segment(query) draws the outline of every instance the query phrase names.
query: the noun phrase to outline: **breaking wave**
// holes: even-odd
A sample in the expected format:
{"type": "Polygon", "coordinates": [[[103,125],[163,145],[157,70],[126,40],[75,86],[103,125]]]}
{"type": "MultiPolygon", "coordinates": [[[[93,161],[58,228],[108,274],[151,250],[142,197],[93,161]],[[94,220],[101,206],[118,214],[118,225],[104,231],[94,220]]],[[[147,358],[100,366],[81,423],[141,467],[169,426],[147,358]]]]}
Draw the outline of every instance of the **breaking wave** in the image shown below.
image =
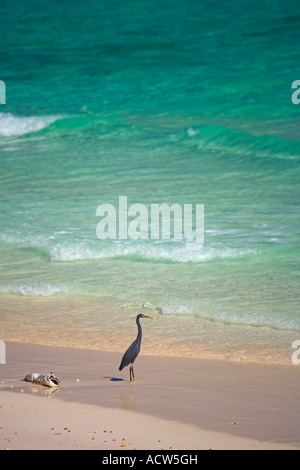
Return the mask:
{"type": "Polygon", "coordinates": [[[63,286],[58,286],[52,283],[36,283],[34,284],[0,284],[0,293],[7,293],[18,294],[26,296],[51,296],[63,292],[67,292],[67,288],[63,286]]]}
{"type": "Polygon", "coordinates": [[[217,259],[256,255],[261,253],[253,248],[241,247],[232,248],[224,246],[210,246],[197,250],[190,250],[186,249],[185,244],[181,244],[173,242],[165,243],[161,242],[157,243],[145,242],[122,242],[108,243],[102,242],[89,244],[84,242],[74,243],[70,242],[60,243],[56,242],[51,236],[49,239],[37,236],[30,237],[24,240],[14,235],[0,234],[0,240],[5,243],[17,245],[20,248],[30,248],[37,251],[37,254],[42,255],[51,261],[62,262],[68,262],[84,260],[111,259],[125,259],[133,261],[142,261],[184,263],[199,263],[217,259]]]}
{"type": "Polygon", "coordinates": [[[10,113],[0,113],[0,136],[6,137],[19,136],[31,133],[37,132],[47,127],[61,117],[57,116],[30,116],[26,117],[20,116],[15,116],[10,113]]]}
{"type": "Polygon", "coordinates": [[[159,262],[197,263],[212,260],[216,258],[233,258],[245,255],[256,254],[254,250],[247,249],[215,248],[205,248],[196,251],[184,249],[184,247],[176,246],[169,247],[165,246],[134,244],[121,244],[97,250],[86,247],[80,247],[76,245],[70,246],[55,246],[50,251],[52,260],[59,261],[70,261],[88,259],[123,258],[128,259],[133,261],[144,260],[159,262]]]}

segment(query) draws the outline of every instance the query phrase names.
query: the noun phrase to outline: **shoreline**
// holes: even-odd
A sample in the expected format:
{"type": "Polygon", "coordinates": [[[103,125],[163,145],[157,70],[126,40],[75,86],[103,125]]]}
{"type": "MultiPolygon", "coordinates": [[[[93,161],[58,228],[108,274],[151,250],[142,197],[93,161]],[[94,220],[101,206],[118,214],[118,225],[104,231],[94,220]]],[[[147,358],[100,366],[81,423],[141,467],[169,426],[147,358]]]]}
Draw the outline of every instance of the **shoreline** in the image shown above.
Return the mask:
{"type": "Polygon", "coordinates": [[[149,356],[141,354],[135,364],[136,384],[130,384],[128,367],[119,373],[118,368],[122,353],[38,345],[27,343],[7,342],[6,365],[0,365],[0,408],[1,421],[0,448],[38,448],[167,449],[285,449],[300,448],[300,421],[298,417],[298,393],[300,382],[297,366],[244,363],[207,359],[149,356]],[[47,388],[22,381],[26,374],[37,372],[42,373],[51,371],[61,379],[61,386],[53,392],[47,388]]]}
{"type": "MultiPolygon", "coordinates": [[[[155,321],[143,326],[145,337],[141,351],[145,355],[200,359],[207,360],[220,360],[263,364],[286,365],[291,366],[293,350],[292,343],[299,338],[299,331],[272,328],[264,326],[245,325],[219,322],[203,318],[182,315],[175,318],[171,315],[165,314],[156,314],[150,310],[145,313],[155,317],[155,321]]],[[[36,344],[54,347],[66,347],[83,350],[92,348],[99,351],[116,352],[123,352],[127,349],[129,341],[136,336],[135,314],[125,320],[118,315],[114,316],[114,323],[107,313],[111,311],[111,305],[104,304],[107,312],[101,311],[101,321],[96,321],[94,316],[91,324],[86,325],[80,317],[81,328],[76,328],[80,318],[73,314],[76,309],[76,299],[70,299],[61,306],[57,306],[57,299],[41,298],[33,302],[31,298],[21,299],[25,304],[16,306],[12,298],[4,306],[6,313],[3,318],[1,339],[8,342],[22,342],[36,344]],[[56,324],[61,324],[61,328],[57,330],[56,324]],[[68,318],[63,323],[60,318],[68,318]],[[12,311],[14,305],[17,311],[12,311]],[[41,317],[40,311],[45,312],[41,317]]]]}

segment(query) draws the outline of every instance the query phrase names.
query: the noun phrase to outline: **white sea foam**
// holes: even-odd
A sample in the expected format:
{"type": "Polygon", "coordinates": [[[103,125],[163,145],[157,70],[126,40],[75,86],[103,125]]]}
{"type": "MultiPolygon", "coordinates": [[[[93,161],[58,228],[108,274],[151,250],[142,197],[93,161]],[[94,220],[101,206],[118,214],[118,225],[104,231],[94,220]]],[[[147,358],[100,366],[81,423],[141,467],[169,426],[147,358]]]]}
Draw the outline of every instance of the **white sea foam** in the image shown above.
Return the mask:
{"type": "Polygon", "coordinates": [[[160,310],[162,314],[166,315],[193,316],[216,322],[220,322],[224,324],[240,325],[244,325],[260,327],[266,327],[284,330],[300,330],[300,323],[298,318],[294,318],[288,315],[284,317],[275,313],[265,312],[250,312],[245,313],[232,311],[230,308],[226,307],[213,308],[211,304],[204,308],[198,304],[177,299],[173,299],[167,301],[160,310]]]}
{"type": "Polygon", "coordinates": [[[0,113],[0,136],[6,137],[19,136],[39,131],[47,127],[54,122],[61,118],[58,116],[30,116],[26,117],[20,116],[15,116],[10,113],[0,113]]]}
{"type": "Polygon", "coordinates": [[[0,233],[0,240],[6,243],[12,244],[16,244],[22,247],[27,247],[41,249],[48,253],[52,261],[72,261],[94,259],[125,258],[133,260],[147,260],[157,262],[196,263],[204,262],[216,259],[233,258],[260,254],[257,250],[252,248],[231,248],[224,246],[212,246],[204,247],[199,250],[187,250],[183,243],[176,242],[172,239],[169,243],[135,242],[122,242],[118,241],[113,243],[100,242],[91,244],[83,242],[75,243],[70,242],[58,243],[52,235],[47,237],[37,236],[29,236],[22,238],[20,234],[11,234],[0,233]]]}
{"type": "Polygon", "coordinates": [[[191,305],[190,304],[186,304],[181,302],[171,301],[164,305],[161,310],[163,314],[186,315],[191,315],[195,314],[197,310],[191,305]]]}
{"type": "Polygon", "coordinates": [[[26,296],[50,296],[62,292],[67,292],[67,288],[63,286],[58,286],[52,283],[38,283],[34,284],[0,284],[0,293],[7,293],[20,294],[26,296]]]}
{"type": "Polygon", "coordinates": [[[215,248],[211,247],[195,251],[186,250],[183,246],[174,246],[174,244],[167,245],[162,246],[150,244],[135,244],[115,244],[102,249],[99,245],[99,250],[87,246],[73,245],[55,245],[50,248],[50,254],[52,259],[56,261],[71,261],[87,259],[121,258],[136,259],[140,259],[152,261],[160,261],[185,263],[187,262],[196,263],[208,261],[217,258],[233,258],[257,253],[255,250],[247,249],[215,248]]]}

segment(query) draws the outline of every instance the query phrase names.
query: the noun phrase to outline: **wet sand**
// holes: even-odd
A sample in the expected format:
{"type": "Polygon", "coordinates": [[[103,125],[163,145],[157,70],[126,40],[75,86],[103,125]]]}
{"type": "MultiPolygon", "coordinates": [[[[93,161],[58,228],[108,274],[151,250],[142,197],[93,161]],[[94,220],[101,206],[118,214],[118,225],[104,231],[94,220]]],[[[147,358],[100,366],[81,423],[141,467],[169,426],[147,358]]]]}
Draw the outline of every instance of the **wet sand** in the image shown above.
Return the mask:
{"type": "Polygon", "coordinates": [[[6,364],[0,366],[0,449],[154,449],[300,449],[300,415],[298,401],[300,378],[298,366],[275,365],[169,357],[147,356],[141,353],[135,364],[136,384],[130,384],[128,368],[119,373],[118,368],[123,353],[105,352],[94,350],[43,346],[24,343],[6,342],[6,364]],[[30,373],[51,371],[61,379],[59,390],[54,390],[24,382],[23,378],[30,373]]]}

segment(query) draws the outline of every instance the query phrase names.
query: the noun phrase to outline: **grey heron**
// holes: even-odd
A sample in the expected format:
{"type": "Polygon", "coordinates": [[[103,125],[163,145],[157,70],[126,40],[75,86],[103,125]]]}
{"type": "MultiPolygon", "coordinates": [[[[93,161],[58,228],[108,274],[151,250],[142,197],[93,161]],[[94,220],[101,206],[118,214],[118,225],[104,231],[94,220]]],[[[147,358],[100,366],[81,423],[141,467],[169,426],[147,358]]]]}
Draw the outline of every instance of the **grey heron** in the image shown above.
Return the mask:
{"type": "Polygon", "coordinates": [[[122,369],[130,364],[130,370],[129,368],[130,376],[130,382],[135,381],[134,373],[133,368],[133,364],[138,355],[140,351],[142,335],[142,328],[140,323],[140,319],[142,318],[146,318],[153,319],[153,317],[147,316],[143,314],[139,314],[136,318],[137,328],[138,326],[138,332],[137,337],[129,347],[125,353],[120,364],[119,368],[120,372],[122,369]]]}

